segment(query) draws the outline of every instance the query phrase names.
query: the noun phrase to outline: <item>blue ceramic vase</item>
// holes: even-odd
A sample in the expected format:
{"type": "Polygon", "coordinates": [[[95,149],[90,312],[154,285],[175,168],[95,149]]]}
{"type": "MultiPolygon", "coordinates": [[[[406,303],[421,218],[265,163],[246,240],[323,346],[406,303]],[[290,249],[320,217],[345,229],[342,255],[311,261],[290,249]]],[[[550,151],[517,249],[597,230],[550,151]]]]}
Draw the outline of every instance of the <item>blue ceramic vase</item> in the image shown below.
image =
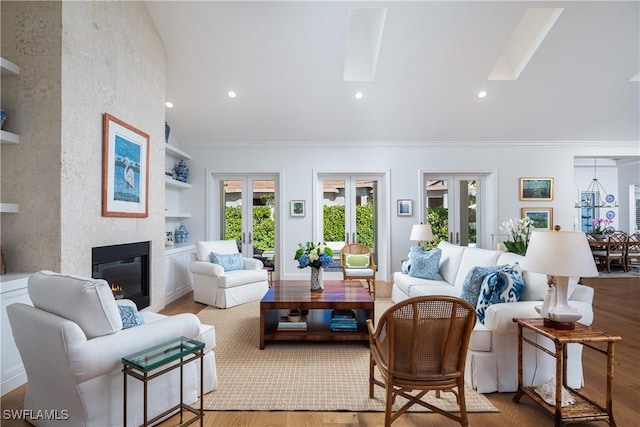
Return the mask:
{"type": "Polygon", "coordinates": [[[178,244],[187,243],[188,239],[189,233],[186,227],[182,222],[179,227],[176,229],[175,234],[175,243],[178,244]]]}
{"type": "Polygon", "coordinates": [[[189,173],[189,169],[186,164],[184,160],[180,160],[176,165],[174,169],[174,170],[176,174],[176,179],[179,181],[186,183],[188,180],[189,173]]]}

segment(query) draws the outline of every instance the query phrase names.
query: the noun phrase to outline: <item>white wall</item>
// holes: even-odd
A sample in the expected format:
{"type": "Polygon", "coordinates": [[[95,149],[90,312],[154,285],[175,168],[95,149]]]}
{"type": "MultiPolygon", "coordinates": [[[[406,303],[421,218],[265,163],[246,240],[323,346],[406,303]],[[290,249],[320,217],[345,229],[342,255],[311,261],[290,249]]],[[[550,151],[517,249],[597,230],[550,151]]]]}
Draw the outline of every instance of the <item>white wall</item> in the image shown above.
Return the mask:
{"type": "Polygon", "coordinates": [[[312,170],[353,172],[379,170],[390,170],[390,230],[391,271],[397,270],[411,243],[408,239],[412,225],[420,221],[414,207],[414,217],[397,217],[395,210],[396,200],[400,198],[420,199],[420,170],[428,172],[491,173],[495,175],[497,194],[493,230],[486,230],[488,235],[498,230],[499,224],[510,218],[519,217],[521,207],[552,207],[554,211],[554,222],[566,230],[573,230],[575,192],[573,170],[574,156],[583,153],[634,155],[635,144],[608,144],[605,151],[601,144],[588,147],[578,144],[506,144],[454,143],[449,144],[355,143],[300,142],[296,144],[233,143],[228,146],[218,145],[209,148],[184,142],[182,147],[194,156],[190,163],[192,189],[184,195],[182,202],[193,216],[188,222],[192,241],[205,239],[205,170],[209,169],[217,173],[255,173],[268,172],[281,174],[283,186],[280,203],[283,216],[282,244],[277,258],[283,259],[281,277],[296,275],[296,264],[292,258],[298,243],[312,238],[313,216],[308,214],[305,218],[291,218],[288,214],[288,202],[293,199],[312,201],[312,170]],[[549,202],[522,202],[518,200],[519,177],[553,177],[555,185],[554,201],[549,202]]]}

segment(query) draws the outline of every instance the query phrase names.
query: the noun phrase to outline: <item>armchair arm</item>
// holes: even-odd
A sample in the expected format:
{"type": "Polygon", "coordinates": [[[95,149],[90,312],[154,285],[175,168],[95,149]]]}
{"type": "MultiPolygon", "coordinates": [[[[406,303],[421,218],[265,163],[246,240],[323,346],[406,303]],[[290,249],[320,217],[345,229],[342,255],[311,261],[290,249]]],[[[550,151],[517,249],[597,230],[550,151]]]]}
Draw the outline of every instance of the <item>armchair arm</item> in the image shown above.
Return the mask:
{"type": "Polygon", "coordinates": [[[218,277],[224,276],[224,270],[222,266],[205,261],[191,260],[189,267],[191,273],[204,275],[218,277]]]}
{"type": "Polygon", "coordinates": [[[110,334],[88,340],[81,345],[67,347],[70,368],[78,384],[99,376],[122,368],[121,358],[122,357],[181,336],[185,336],[189,338],[196,338],[199,333],[200,321],[195,314],[183,313],[110,334]]]}
{"type": "Polygon", "coordinates": [[[258,259],[253,258],[249,258],[243,257],[244,263],[244,269],[247,270],[261,270],[264,266],[262,262],[258,259]]]}

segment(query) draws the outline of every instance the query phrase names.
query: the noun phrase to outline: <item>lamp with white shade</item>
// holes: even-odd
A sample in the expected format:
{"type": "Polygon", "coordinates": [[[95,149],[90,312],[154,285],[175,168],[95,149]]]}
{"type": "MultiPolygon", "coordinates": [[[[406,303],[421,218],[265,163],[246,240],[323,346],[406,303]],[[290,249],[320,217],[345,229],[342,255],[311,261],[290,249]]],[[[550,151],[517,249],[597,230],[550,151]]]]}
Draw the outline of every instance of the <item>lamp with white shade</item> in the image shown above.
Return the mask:
{"type": "Polygon", "coordinates": [[[550,327],[569,330],[575,328],[575,322],[583,316],[568,304],[568,289],[569,277],[590,277],[597,276],[598,272],[585,233],[574,231],[560,231],[560,227],[556,226],[554,231],[547,231],[533,230],[525,257],[525,261],[527,270],[547,275],[549,286],[556,287],[555,301],[550,301],[549,307],[541,308],[540,314],[544,319],[544,325],[550,327]]]}
{"type": "Polygon", "coordinates": [[[410,241],[417,241],[420,248],[421,246],[421,242],[433,240],[434,236],[433,235],[432,230],[429,224],[419,224],[413,224],[412,229],[410,236],[410,241]]]}

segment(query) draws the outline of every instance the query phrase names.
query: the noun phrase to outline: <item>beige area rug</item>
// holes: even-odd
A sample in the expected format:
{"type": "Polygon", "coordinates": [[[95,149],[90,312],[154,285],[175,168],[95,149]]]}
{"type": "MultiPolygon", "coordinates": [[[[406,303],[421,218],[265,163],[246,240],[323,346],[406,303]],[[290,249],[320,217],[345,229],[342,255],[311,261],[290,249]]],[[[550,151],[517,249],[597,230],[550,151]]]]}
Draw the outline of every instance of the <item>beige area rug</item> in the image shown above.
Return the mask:
{"type": "MultiPolygon", "coordinates": [[[[204,406],[205,410],[273,410],[294,411],[298,410],[319,411],[384,411],[384,390],[376,386],[374,399],[368,398],[369,349],[364,343],[336,343],[268,342],[264,350],[259,350],[259,302],[255,301],[228,309],[206,308],[197,314],[202,322],[214,325],[216,330],[217,345],[215,349],[219,385],[218,389],[204,396],[204,406]]],[[[482,395],[477,393],[467,386],[465,390],[468,412],[500,412],[482,395]]],[[[440,400],[432,396],[430,402],[450,411],[460,410],[452,393],[442,393],[440,400]]],[[[377,299],[375,309],[378,318],[391,304],[390,299],[377,299]]],[[[414,406],[418,411],[423,408],[414,406]]]]}

